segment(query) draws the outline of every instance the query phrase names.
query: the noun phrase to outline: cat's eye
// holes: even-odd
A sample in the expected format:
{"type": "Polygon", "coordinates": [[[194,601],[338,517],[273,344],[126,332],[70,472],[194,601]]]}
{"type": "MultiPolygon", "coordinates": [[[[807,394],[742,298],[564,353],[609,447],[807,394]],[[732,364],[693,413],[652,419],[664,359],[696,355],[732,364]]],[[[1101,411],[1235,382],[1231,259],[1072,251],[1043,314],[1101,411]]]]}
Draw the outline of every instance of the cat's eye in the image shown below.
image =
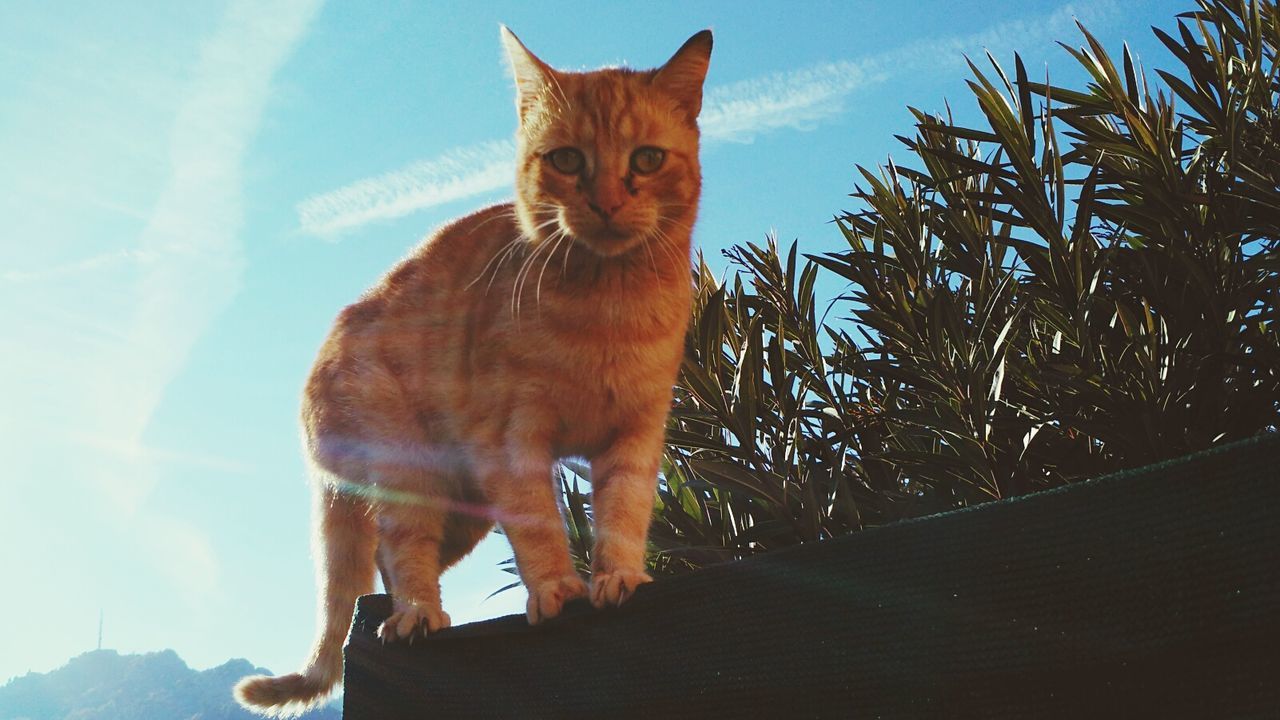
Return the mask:
{"type": "Polygon", "coordinates": [[[583,169],[585,162],[582,152],[572,147],[562,147],[551,151],[544,156],[558,172],[571,175],[579,173],[583,169]]]}
{"type": "Polygon", "coordinates": [[[631,170],[640,174],[650,174],[657,171],[663,164],[665,157],[665,151],[659,148],[646,146],[639,148],[632,153],[630,161],[631,170]]]}

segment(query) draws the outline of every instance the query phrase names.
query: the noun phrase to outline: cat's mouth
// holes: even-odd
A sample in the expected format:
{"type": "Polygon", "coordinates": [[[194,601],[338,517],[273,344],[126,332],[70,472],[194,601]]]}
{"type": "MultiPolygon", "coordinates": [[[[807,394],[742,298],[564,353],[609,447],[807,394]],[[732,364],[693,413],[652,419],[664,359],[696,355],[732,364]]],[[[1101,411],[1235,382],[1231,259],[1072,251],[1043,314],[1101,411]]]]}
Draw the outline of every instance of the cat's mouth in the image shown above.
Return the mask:
{"type": "Polygon", "coordinates": [[[579,236],[582,243],[595,253],[603,257],[615,257],[627,253],[640,244],[641,233],[634,231],[609,226],[605,226],[585,236],[579,236]]]}

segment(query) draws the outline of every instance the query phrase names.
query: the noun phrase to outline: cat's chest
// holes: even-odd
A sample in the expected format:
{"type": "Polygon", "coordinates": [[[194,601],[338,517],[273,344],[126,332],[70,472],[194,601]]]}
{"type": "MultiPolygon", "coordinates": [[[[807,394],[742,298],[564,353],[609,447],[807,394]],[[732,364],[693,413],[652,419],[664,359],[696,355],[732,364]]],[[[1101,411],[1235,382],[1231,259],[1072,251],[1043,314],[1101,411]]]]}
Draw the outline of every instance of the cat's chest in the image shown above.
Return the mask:
{"type": "Polygon", "coordinates": [[[559,380],[550,384],[569,396],[575,396],[604,412],[611,408],[627,411],[626,399],[637,391],[656,385],[670,385],[676,343],[673,338],[653,338],[637,339],[622,337],[581,337],[572,342],[563,342],[551,352],[556,356],[552,362],[559,380]]]}
{"type": "Polygon", "coordinates": [[[554,380],[540,382],[538,403],[553,414],[557,433],[556,444],[564,454],[590,455],[602,449],[615,437],[656,416],[664,416],[671,400],[671,390],[680,355],[681,333],[656,338],[596,337],[585,336],[561,345],[554,380]]]}

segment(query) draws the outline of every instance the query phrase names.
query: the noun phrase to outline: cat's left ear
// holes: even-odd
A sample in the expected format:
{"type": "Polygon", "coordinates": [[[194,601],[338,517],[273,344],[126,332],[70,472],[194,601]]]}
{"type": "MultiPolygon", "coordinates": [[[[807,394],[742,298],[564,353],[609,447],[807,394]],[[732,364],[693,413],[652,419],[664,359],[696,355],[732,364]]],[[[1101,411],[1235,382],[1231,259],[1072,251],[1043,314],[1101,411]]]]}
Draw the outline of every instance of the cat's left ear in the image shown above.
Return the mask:
{"type": "Polygon", "coordinates": [[[553,77],[555,71],[529,51],[511,30],[504,25],[501,28],[502,42],[506,50],[510,66],[515,79],[517,90],[516,106],[522,123],[527,113],[536,103],[537,99],[553,77]]]}
{"type": "Polygon", "coordinates": [[[688,113],[691,119],[697,117],[701,109],[703,84],[708,68],[713,42],[711,30],[707,29],[694,34],[653,76],[653,84],[673,96],[688,113]]]}

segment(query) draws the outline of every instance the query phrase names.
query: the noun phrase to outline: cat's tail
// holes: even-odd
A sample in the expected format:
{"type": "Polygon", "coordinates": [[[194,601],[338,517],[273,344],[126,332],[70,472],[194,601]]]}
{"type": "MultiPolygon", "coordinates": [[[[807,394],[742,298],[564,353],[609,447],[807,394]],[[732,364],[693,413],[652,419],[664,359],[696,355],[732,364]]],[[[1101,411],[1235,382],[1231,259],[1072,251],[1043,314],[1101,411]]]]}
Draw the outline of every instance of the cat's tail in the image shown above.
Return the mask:
{"type": "Polygon", "coordinates": [[[374,521],[367,504],[351,494],[339,492],[324,484],[317,492],[314,526],[314,552],[320,592],[317,635],[312,652],[306,664],[299,672],[281,676],[253,676],[242,679],[234,689],[235,697],[242,705],[271,717],[293,717],[323,702],[342,678],[343,667],[342,650],[358,595],[372,591],[375,568],[376,535],[374,521]]]}

